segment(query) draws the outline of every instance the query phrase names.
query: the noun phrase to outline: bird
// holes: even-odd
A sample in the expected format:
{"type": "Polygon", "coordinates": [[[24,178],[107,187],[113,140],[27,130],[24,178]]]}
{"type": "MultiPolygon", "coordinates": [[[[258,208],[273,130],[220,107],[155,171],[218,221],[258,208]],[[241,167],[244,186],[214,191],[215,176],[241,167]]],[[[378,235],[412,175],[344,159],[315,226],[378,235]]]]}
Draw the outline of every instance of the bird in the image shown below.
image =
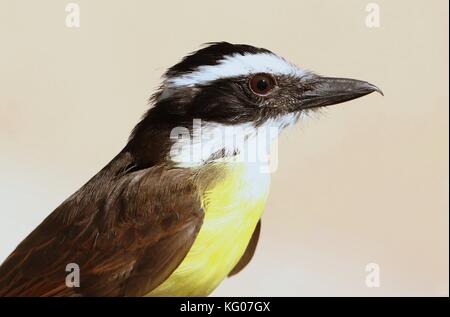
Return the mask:
{"type": "Polygon", "coordinates": [[[93,177],[60,205],[16,247],[0,266],[0,296],[209,296],[224,279],[241,271],[253,257],[261,231],[261,219],[269,192],[271,174],[266,165],[272,142],[286,128],[310,112],[361,97],[374,92],[383,93],[377,86],[361,80],[322,76],[299,67],[267,49],[249,45],[224,42],[211,42],[190,53],[166,71],[157,90],[150,98],[150,107],[132,131],[123,149],[93,177]],[[76,286],[67,284],[67,264],[75,263],[79,270],[79,282],[76,286]],[[251,150],[263,143],[260,160],[251,150]]]}

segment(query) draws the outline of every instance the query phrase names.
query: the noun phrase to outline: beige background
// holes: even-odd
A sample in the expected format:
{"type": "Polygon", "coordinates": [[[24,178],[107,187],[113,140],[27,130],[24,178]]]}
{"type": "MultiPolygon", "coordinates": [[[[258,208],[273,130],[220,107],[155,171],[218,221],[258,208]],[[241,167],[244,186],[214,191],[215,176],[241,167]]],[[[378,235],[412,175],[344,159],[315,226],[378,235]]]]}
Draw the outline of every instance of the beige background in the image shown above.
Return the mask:
{"type": "Polygon", "coordinates": [[[65,1],[32,1],[0,0],[0,260],[4,259],[23,238],[49,213],[109,161],[124,145],[131,129],[147,108],[146,100],[158,84],[164,70],[204,42],[221,40],[267,47],[302,67],[327,75],[352,77],[371,81],[383,89],[385,98],[375,94],[324,111],[318,118],[307,120],[283,134],[279,143],[279,168],[273,176],[272,190],[263,222],[262,236],[255,258],[244,272],[222,284],[213,295],[336,295],[340,296],[448,295],[449,284],[448,141],[448,1],[377,1],[381,9],[381,28],[371,29],[365,26],[367,1],[141,1],[76,1],[81,6],[81,29],[70,29],[65,26],[65,1]],[[365,287],[365,264],[377,262],[381,269],[381,288],[365,287]]]}

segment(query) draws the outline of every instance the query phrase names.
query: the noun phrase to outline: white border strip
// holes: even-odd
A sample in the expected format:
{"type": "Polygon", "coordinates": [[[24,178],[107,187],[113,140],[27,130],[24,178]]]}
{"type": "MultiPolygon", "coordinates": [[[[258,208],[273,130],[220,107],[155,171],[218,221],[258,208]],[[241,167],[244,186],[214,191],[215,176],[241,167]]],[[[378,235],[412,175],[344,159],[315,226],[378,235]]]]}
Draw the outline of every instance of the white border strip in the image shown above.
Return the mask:
{"type": "Polygon", "coordinates": [[[248,75],[258,73],[270,73],[276,75],[289,75],[301,77],[307,73],[277,55],[269,53],[260,53],[258,54],[236,54],[225,57],[218,65],[209,65],[201,66],[191,73],[182,75],[178,77],[167,79],[167,83],[172,86],[194,86],[199,84],[203,84],[222,78],[228,78],[248,75]]]}

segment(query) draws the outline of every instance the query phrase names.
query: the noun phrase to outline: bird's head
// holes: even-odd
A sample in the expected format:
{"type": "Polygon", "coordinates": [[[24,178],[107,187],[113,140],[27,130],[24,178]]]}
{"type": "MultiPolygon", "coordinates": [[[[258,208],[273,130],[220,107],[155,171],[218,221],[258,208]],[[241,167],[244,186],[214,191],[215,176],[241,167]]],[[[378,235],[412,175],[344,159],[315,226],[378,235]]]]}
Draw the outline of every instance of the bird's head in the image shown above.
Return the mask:
{"type": "Polygon", "coordinates": [[[179,63],[169,69],[165,75],[165,79],[161,93],[157,98],[161,101],[166,100],[178,105],[183,104],[182,108],[177,108],[182,114],[207,121],[212,121],[230,125],[245,123],[263,124],[266,120],[277,118],[310,109],[332,105],[360,97],[375,91],[380,91],[377,87],[364,81],[350,79],[323,77],[302,69],[289,62],[268,50],[247,45],[235,45],[224,42],[212,44],[187,56],[179,63]]]}
{"type": "MultiPolygon", "coordinates": [[[[147,114],[135,130],[132,139],[152,130],[151,136],[156,137],[155,129],[168,131],[178,127],[185,127],[192,132],[194,128],[193,120],[201,120],[203,125],[223,128],[244,127],[247,134],[252,134],[258,127],[269,126],[281,129],[296,122],[302,113],[312,110],[352,100],[376,91],[382,93],[377,87],[367,82],[353,79],[324,77],[302,69],[266,49],[245,45],[240,45],[221,42],[211,44],[185,57],[165,73],[163,83],[160,89],[153,97],[154,106],[147,114]]],[[[205,161],[219,149],[225,154],[227,149],[222,149],[216,143],[200,160],[205,161]]]]}

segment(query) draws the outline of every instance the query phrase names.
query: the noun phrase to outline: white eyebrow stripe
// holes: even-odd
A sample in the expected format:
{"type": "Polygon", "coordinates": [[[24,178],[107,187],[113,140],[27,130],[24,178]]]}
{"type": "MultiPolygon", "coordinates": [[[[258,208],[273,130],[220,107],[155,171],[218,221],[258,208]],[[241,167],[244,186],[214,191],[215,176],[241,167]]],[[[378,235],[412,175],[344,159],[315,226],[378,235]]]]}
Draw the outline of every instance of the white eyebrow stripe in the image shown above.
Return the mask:
{"type": "Polygon", "coordinates": [[[225,57],[218,65],[209,65],[201,66],[192,72],[178,77],[167,79],[167,83],[172,86],[192,86],[200,84],[204,84],[221,78],[227,78],[243,76],[256,73],[271,73],[275,75],[289,75],[301,77],[307,73],[277,55],[269,53],[260,53],[258,54],[236,54],[225,57]]]}

